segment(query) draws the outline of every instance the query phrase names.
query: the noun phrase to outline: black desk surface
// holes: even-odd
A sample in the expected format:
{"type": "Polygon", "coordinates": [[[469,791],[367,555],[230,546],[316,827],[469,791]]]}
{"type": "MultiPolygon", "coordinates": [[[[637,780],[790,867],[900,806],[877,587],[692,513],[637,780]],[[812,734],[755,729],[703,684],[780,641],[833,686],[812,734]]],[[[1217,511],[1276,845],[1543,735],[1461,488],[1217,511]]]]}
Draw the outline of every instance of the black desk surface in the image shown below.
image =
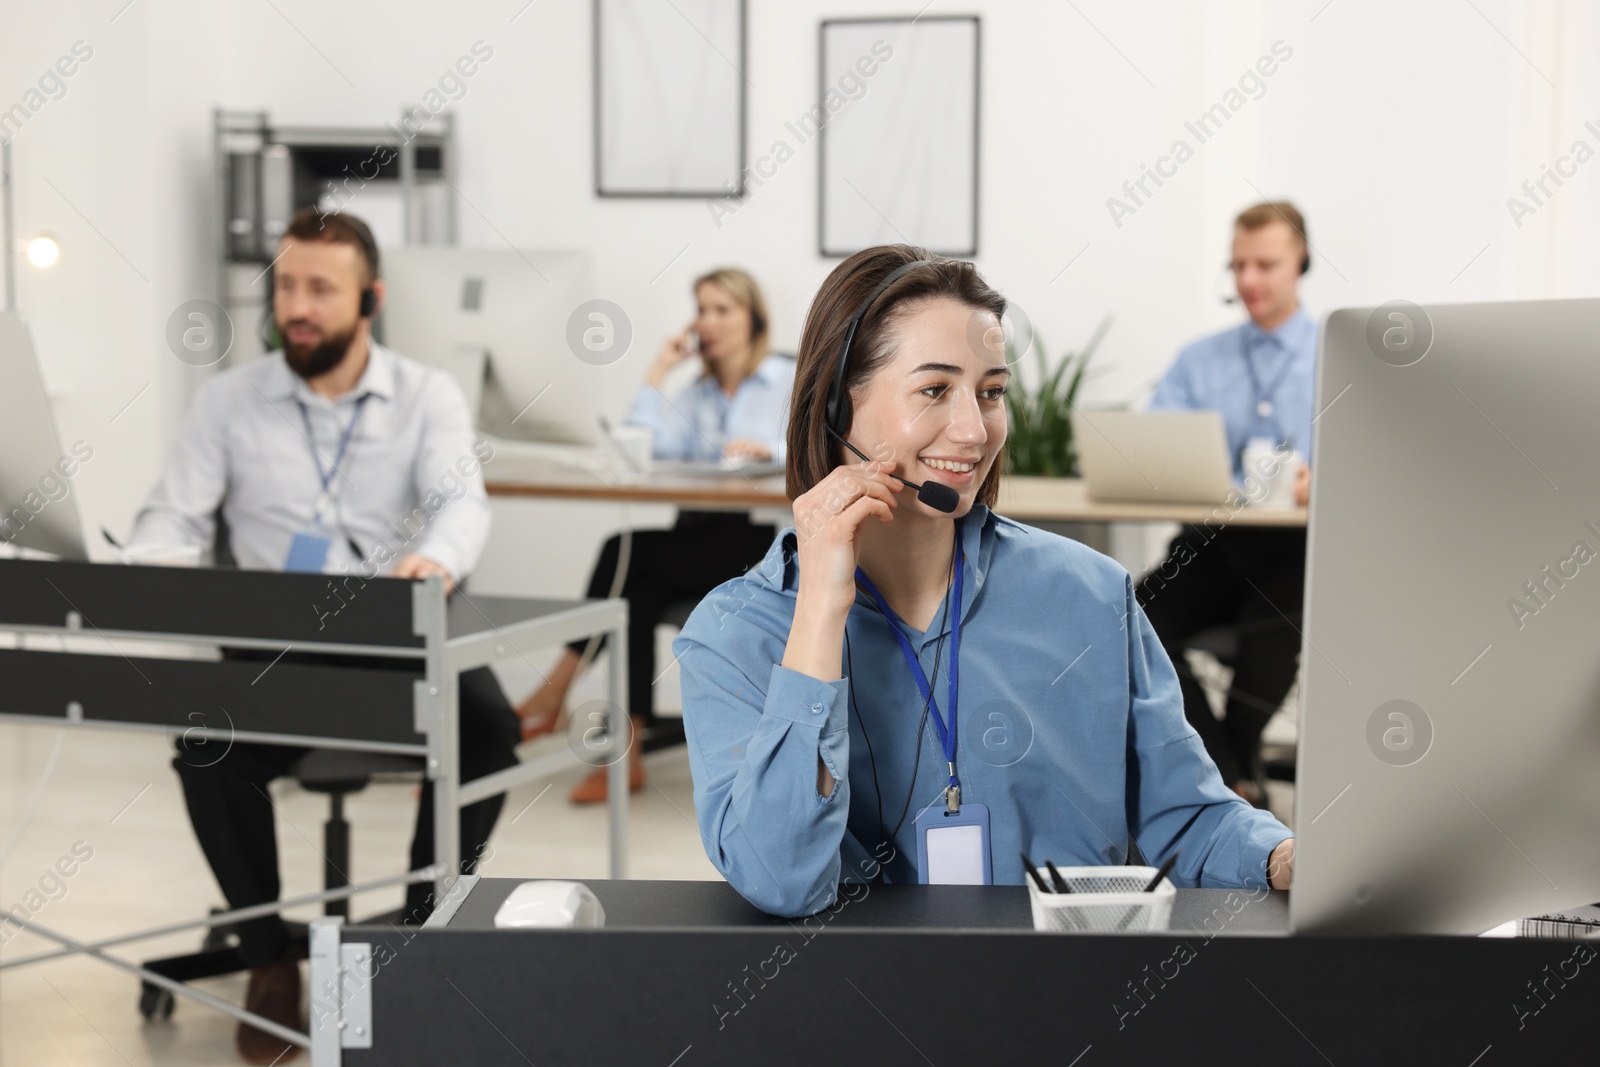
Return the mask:
{"type": "MultiPolygon", "coordinates": [[[[333,644],[422,651],[424,639],[413,631],[413,581],[399,579],[243,570],[230,567],[178,567],[28,560],[0,560],[0,583],[6,594],[0,601],[0,626],[24,629],[59,628],[165,636],[216,637],[222,645],[241,640],[290,643],[302,651],[333,644]]],[[[503,629],[572,609],[578,601],[494,596],[467,593],[450,597],[446,611],[447,638],[456,639],[503,629]]]]}
{"type": "Polygon", "coordinates": [[[809,920],[776,920],[753,909],[723,883],[589,880],[608,912],[601,930],[496,930],[491,916],[517,880],[483,879],[447,924],[416,931],[384,926],[347,926],[342,940],[369,944],[379,968],[372,979],[372,1049],[344,1049],[344,1067],[651,1064],[680,1067],[722,1064],[1002,1065],[1032,1063],[1085,1067],[1155,1064],[1470,1065],[1594,1063],[1590,1016],[1600,983],[1599,944],[1517,938],[1229,936],[1284,931],[1285,894],[1180,890],[1169,932],[1140,935],[1034,934],[1021,887],[878,886],[809,920]]]}
{"type": "MultiPolygon", "coordinates": [[[[913,886],[877,885],[858,902],[847,903],[828,919],[830,927],[890,930],[967,930],[993,932],[1012,930],[1032,932],[1032,920],[1026,887],[913,886]]],[[[725,881],[616,881],[597,879],[585,881],[606,910],[606,929],[787,928],[791,921],[767,915],[749,904],[725,881]]],[[[1171,930],[1205,932],[1208,917],[1216,931],[1230,935],[1288,933],[1288,893],[1199,889],[1178,891],[1172,914],[1171,930]],[[1219,908],[1227,923],[1216,917],[1219,908]]],[[[465,898],[447,926],[453,930],[493,930],[496,910],[522,879],[485,878],[465,898]]]]}

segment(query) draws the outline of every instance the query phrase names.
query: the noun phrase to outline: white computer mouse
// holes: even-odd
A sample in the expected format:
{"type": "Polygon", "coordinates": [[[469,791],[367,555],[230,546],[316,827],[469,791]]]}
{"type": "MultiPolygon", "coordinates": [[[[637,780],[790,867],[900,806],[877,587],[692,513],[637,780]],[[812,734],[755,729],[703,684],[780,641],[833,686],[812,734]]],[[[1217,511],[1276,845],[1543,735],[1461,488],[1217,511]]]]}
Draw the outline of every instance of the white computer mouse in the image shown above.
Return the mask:
{"type": "Polygon", "coordinates": [[[497,928],[596,928],[604,926],[605,914],[603,907],[593,892],[583,883],[559,880],[536,880],[522,883],[511,892],[496,912],[494,923],[497,928]]]}

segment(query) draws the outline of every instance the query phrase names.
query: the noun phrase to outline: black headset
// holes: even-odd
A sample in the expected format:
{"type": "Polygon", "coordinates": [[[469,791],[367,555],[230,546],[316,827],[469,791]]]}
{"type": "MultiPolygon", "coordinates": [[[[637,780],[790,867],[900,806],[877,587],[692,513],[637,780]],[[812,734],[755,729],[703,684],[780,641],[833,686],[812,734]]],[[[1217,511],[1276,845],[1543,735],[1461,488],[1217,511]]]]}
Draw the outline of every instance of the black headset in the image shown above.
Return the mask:
{"type": "Polygon", "coordinates": [[[849,323],[839,349],[836,366],[826,400],[825,413],[825,427],[842,442],[849,430],[853,416],[848,392],[845,388],[849,355],[858,330],[868,311],[893,283],[916,267],[932,264],[934,260],[920,259],[902,264],[883,279],[856,311],[849,323]]]}
{"type": "MultiPolygon", "coordinates": [[[[374,280],[379,277],[379,254],[376,241],[368,225],[362,220],[354,216],[343,216],[344,220],[353,230],[363,249],[374,280]]],[[[361,318],[370,318],[376,312],[378,301],[377,295],[370,282],[360,293],[359,312],[361,318]]]]}

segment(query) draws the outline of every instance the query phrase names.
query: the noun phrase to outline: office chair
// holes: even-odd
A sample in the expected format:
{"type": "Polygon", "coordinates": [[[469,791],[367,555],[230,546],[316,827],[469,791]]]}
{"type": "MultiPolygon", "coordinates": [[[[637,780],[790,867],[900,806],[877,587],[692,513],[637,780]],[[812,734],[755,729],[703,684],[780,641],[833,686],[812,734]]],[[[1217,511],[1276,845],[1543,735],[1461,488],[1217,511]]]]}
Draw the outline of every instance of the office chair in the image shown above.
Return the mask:
{"type": "MultiPolygon", "coordinates": [[[[1229,673],[1229,677],[1224,678],[1211,671],[1196,671],[1196,678],[1209,696],[1215,696],[1225,704],[1229,694],[1232,670],[1236,662],[1238,646],[1238,632],[1235,627],[1224,624],[1204,629],[1184,643],[1185,650],[1203,652],[1229,673]]],[[[1295,781],[1296,750],[1293,744],[1262,743],[1259,754],[1262,771],[1268,780],[1291,783],[1295,781]]]]}
{"type": "MultiPolygon", "coordinates": [[[[344,804],[346,797],[360,792],[379,775],[416,774],[419,778],[423,767],[421,757],[345,749],[311,749],[294,764],[288,773],[304,790],[329,796],[329,812],[323,828],[324,890],[340,889],[348,885],[350,825],[345,819],[344,804]]],[[[247,970],[237,953],[234,925],[224,924],[208,928],[199,952],[147,961],[145,967],[172,980],[187,982],[247,970]]],[[[138,1009],[145,1020],[169,1019],[176,1005],[171,991],[142,981],[138,1009]]],[[[218,508],[212,558],[215,566],[236,566],[229,545],[228,529],[218,508]]],[[[349,917],[349,899],[326,901],[323,914],[349,917]]],[[[309,936],[305,923],[288,922],[291,941],[304,946],[309,936]]],[[[402,913],[398,910],[368,919],[374,923],[399,919],[402,913]]],[[[218,914],[225,909],[212,908],[211,914],[218,914]]]]}
{"type": "MultiPolygon", "coordinates": [[[[421,760],[417,757],[375,752],[335,749],[313,749],[295,763],[289,773],[306,791],[328,795],[330,811],[323,827],[324,890],[340,889],[348,885],[350,825],[345,819],[344,802],[348,796],[360,792],[379,775],[421,774],[421,760]]],[[[143,966],[170,979],[186,982],[247,970],[237,951],[234,925],[226,924],[209,927],[199,952],[147,961],[143,966]]],[[[170,1018],[176,1001],[171,991],[142,981],[138,1009],[146,1020],[170,1018]]],[[[323,914],[349,917],[349,899],[326,901],[323,914]]],[[[306,923],[288,922],[291,941],[303,946],[309,937],[306,923]]],[[[362,921],[377,922],[397,920],[402,912],[398,910],[362,921]]],[[[223,909],[213,908],[211,914],[219,914],[223,909]]]]}

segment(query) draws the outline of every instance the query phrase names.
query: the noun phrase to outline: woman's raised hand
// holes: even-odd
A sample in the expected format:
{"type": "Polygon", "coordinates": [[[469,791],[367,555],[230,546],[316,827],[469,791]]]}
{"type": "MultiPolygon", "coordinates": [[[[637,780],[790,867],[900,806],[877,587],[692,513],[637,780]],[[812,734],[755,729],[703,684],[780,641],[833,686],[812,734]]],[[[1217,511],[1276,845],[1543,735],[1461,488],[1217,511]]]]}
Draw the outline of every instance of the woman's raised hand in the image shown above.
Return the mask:
{"type": "MultiPolygon", "coordinates": [[[[870,462],[836,468],[793,503],[800,576],[793,621],[781,665],[826,682],[841,678],[841,652],[845,623],[855,596],[855,577],[863,525],[869,521],[891,521],[897,502],[894,495],[904,484],[891,473],[893,462],[870,462]]],[[[819,761],[818,787],[823,796],[830,794],[833,780],[819,761]]]]}
{"type": "Polygon", "coordinates": [[[659,389],[670,371],[695,353],[691,340],[693,324],[666,340],[659,351],[655,361],[647,373],[647,381],[653,387],[659,389]]]}
{"type": "Polygon", "coordinates": [[[903,482],[892,474],[894,463],[878,461],[839,466],[794,502],[800,575],[799,595],[820,608],[846,614],[855,597],[854,577],[859,557],[861,531],[866,521],[890,521],[898,504],[895,494],[904,488],[903,482]]]}

